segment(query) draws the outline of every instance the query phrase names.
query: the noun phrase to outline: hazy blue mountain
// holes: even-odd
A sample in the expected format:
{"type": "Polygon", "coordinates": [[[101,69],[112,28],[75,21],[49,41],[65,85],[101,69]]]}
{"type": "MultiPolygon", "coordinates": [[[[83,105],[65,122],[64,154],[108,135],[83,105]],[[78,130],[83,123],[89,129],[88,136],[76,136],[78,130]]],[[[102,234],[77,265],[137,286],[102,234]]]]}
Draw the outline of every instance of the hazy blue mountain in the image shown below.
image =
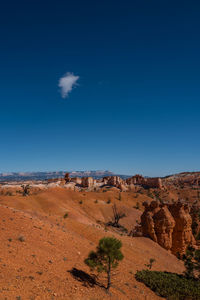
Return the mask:
{"type": "MultiPolygon", "coordinates": [[[[96,170],[98,171],[64,171],[44,172],[24,172],[26,173],[21,172],[1,173],[0,174],[0,182],[9,181],[13,181],[32,180],[43,180],[57,178],[63,178],[66,172],[69,172],[71,177],[88,177],[90,176],[94,178],[101,178],[105,176],[110,176],[115,175],[115,174],[111,172],[106,170],[107,171],[96,170]]],[[[124,175],[119,175],[123,178],[124,177],[125,178],[129,176],[124,175]]]]}

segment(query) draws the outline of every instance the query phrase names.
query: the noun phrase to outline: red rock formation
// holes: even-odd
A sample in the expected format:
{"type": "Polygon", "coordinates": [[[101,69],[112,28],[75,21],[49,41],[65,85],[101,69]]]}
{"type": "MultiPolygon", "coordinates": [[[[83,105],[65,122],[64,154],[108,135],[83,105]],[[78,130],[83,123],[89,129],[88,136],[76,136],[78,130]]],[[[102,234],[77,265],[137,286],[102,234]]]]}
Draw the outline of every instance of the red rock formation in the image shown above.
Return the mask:
{"type": "Polygon", "coordinates": [[[91,177],[82,177],[81,180],[82,178],[81,184],[84,188],[85,187],[89,188],[93,186],[94,184],[94,179],[91,177]]]}
{"type": "Polygon", "coordinates": [[[66,183],[70,182],[70,178],[69,173],[66,173],[64,178],[66,183]]]}
{"type": "Polygon", "coordinates": [[[80,178],[76,177],[71,179],[69,173],[66,173],[64,178],[65,182],[65,183],[72,182],[73,182],[87,188],[87,187],[91,187],[95,185],[96,183],[100,183],[103,185],[107,185],[114,186],[122,191],[130,190],[134,190],[135,189],[135,185],[139,185],[150,188],[162,188],[162,182],[160,178],[144,178],[144,177],[140,175],[136,175],[132,177],[125,180],[124,180],[118,176],[111,176],[105,177],[102,179],[96,181],[96,180],[91,177],[86,177],[80,178]]]}
{"type": "Polygon", "coordinates": [[[198,187],[200,184],[200,172],[185,172],[181,173],[168,176],[162,179],[165,185],[168,186],[175,186],[180,187],[178,186],[185,187],[191,187],[193,186],[198,187]]]}
{"type": "Polygon", "coordinates": [[[158,212],[154,214],[153,218],[154,222],[155,234],[157,238],[157,243],[163,247],[164,248],[168,250],[172,249],[172,236],[173,230],[175,226],[175,222],[166,205],[163,205],[158,212]]]}
{"type": "Polygon", "coordinates": [[[134,175],[136,176],[132,176],[132,177],[127,179],[127,183],[130,184],[132,184],[143,185],[145,181],[145,178],[142,176],[138,174],[134,175]]]}
{"type": "Polygon", "coordinates": [[[154,222],[153,217],[155,213],[159,211],[159,203],[153,200],[149,206],[147,202],[144,202],[143,205],[145,206],[145,210],[143,214],[141,216],[141,220],[142,230],[143,236],[150,237],[153,241],[157,242],[157,237],[155,231],[154,222]]]}
{"type": "Polygon", "coordinates": [[[111,176],[108,180],[107,184],[112,186],[116,186],[116,187],[121,184],[123,184],[124,181],[118,176],[111,176]]]}
{"type": "Polygon", "coordinates": [[[162,186],[163,188],[162,181],[160,178],[156,177],[154,178],[145,178],[145,183],[143,184],[149,188],[160,188],[161,190],[162,186]]]}
{"type": "Polygon", "coordinates": [[[73,177],[72,179],[71,177],[71,182],[73,182],[77,184],[81,185],[82,181],[83,180],[79,177],[73,177]]]}
{"type": "Polygon", "coordinates": [[[185,252],[188,245],[195,245],[195,240],[193,236],[191,227],[192,223],[192,219],[189,213],[188,206],[183,204],[179,202],[175,204],[167,205],[160,204],[156,201],[152,201],[150,205],[144,202],[145,210],[141,217],[141,221],[142,231],[143,235],[149,237],[160,245],[164,248],[171,251],[174,255],[178,253],[182,255],[185,252]]]}
{"type": "Polygon", "coordinates": [[[162,181],[161,179],[157,177],[153,178],[145,178],[142,176],[137,174],[137,175],[134,176],[125,180],[128,185],[132,184],[136,185],[140,185],[144,187],[151,188],[162,188],[163,186],[162,181]]]}
{"type": "Polygon", "coordinates": [[[111,176],[107,177],[104,177],[103,180],[104,184],[117,187],[118,188],[122,191],[126,191],[127,190],[126,183],[125,181],[118,176],[111,176]]]}
{"type": "Polygon", "coordinates": [[[179,202],[172,205],[169,205],[169,209],[175,221],[175,226],[173,231],[172,242],[172,247],[171,251],[175,254],[180,253],[178,254],[183,254],[185,251],[188,245],[195,245],[195,241],[194,237],[192,233],[192,219],[189,213],[189,208],[187,204],[184,204],[180,202],[179,202]]]}

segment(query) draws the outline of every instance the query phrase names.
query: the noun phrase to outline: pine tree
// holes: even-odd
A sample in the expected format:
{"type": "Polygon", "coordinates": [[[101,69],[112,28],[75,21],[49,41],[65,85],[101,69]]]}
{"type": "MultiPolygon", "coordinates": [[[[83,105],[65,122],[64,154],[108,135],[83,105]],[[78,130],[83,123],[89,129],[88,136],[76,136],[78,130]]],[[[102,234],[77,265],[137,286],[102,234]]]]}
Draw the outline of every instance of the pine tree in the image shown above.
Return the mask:
{"type": "Polygon", "coordinates": [[[99,272],[105,272],[107,275],[107,284],[106,289],[109,290],[111,283],[111,271],[118,266],[118,262],[122,260],[124,256],[123,255],[120,250],[122,246],[122,245],[121,241],[113,237],[103,237],[99,242],[96,252],[95,251],[91,251],[88,256],[89,257],[85,259],[85,263],[89,266],[91,270],[95,270],[95,269],[99,272]]]}

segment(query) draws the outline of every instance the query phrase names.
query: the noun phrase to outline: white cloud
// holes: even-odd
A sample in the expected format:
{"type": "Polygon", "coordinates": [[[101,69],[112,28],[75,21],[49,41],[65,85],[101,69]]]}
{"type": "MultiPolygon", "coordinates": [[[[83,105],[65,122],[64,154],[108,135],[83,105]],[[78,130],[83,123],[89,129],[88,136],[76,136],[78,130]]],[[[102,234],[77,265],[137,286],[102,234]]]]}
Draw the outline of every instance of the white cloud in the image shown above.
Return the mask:
{"type": "Polygon", "coordinates": [[[73,87],[77,85],[77,82],[79,78],[79,76],[76,76],[72,73],[69,72],[64,75],[64,76],[59,79],[59,83],[58,86],[60,87],[60,91],[63,98],[66,98],[70,92],[71,92],[73,87]]]}

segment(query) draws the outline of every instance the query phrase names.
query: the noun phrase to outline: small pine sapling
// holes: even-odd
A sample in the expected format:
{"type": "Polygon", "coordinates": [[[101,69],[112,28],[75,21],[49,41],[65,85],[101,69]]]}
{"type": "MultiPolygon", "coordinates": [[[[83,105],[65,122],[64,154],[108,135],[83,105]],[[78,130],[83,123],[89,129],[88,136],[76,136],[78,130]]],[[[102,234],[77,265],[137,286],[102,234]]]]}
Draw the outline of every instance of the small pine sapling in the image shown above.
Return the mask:
{"type": "Polygon", "coordinates": [[[114,269],[118,266],[118,262],[122,260],[124,256],[123,255],[120,249],[121,249],[122,245],[121,241],[113,237],[103,237],[99,242],[96,252],[95,251],[91,251],[88,256],[85,260],[85,264],[89,266],[91,270],[97,270],[97,272],[105,272],[107,275],[107,282],[106,289],[108,292],[111,285],[111,275],[112,269],[114,269]]]}

